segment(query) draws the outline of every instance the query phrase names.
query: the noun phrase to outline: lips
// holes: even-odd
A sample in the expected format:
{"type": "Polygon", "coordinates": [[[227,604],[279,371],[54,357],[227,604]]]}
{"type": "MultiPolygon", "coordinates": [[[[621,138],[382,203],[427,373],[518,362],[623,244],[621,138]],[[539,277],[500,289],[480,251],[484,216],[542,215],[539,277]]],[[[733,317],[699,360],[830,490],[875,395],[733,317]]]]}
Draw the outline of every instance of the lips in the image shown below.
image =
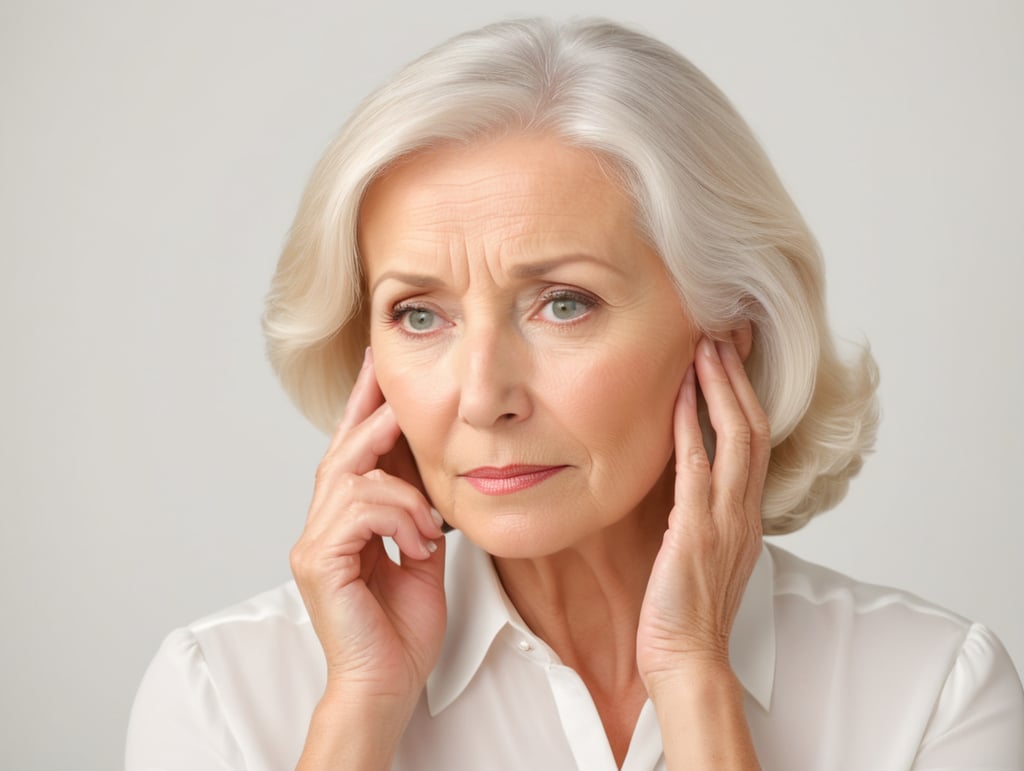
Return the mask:
{"type": "Polygon", "coordinates": [[[480,467],[459,475],[476,490],[486,495],[504,495],[514,493],[538,485],[568,467],[563,465],[553,466],[546,466],[516,464],[500,467],[480,467]]]}

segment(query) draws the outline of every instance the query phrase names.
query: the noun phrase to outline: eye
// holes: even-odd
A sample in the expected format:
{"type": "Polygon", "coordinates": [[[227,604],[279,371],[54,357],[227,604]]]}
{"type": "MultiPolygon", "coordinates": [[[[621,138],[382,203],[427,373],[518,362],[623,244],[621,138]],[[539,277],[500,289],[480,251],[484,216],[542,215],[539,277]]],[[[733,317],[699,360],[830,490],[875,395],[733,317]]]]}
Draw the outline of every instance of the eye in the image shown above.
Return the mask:
{"type": "Polygon", "coordinates": [[[400,324],[403,330],[412,334],[421,334],[428,333],[443,326],[443,322],[435,312],[427,308],[412,306],[396,306],[392,313],[392,319],[400,324]]]}
{"type": "Polygon", "coordinates": [[[598,304],[594,299],[581,293],[562,290],[545,296],[546,301],[539,314],[544,320],[559,323],[571,322],[584,316],[598,304]]]}

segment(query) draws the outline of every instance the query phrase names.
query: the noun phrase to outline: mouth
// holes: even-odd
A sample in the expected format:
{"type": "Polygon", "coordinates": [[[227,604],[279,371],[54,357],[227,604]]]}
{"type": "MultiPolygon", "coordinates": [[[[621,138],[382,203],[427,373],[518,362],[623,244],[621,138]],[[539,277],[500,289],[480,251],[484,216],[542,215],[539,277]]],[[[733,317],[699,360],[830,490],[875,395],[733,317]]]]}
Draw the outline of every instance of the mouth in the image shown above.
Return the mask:
{"type": "Polygon", "coordinates": [[[564,465],[548,466],[525,465],[518,464],[499,467],[481,467],[458,475],[479,492],[488,495],[504,495],[514,493],[538,485],[569,466],[564,465]]]}

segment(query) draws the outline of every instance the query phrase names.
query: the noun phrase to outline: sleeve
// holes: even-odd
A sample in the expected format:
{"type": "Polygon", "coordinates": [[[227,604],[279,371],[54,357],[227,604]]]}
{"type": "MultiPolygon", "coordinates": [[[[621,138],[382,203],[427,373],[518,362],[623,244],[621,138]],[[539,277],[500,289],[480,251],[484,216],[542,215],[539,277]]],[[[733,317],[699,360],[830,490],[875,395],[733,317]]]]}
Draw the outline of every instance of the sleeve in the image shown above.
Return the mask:
{"type": "Polygon", "coordinates": [[[944,684],[928,724],[913,767],[914,771],[945,771],[956,769],[978,771],[1021,771],[1024,767],[1024,693],[1020,679],[1008,654],[997,638],[984,625],[972,624],[944,684]]]}
{"type": "Polygon", "coordinates": [[[181,628],[167,636],[147,670],[136,695],[129,718],[125,757],[125,771],[241,771],[245,765],[198,641],[190,630],[181,628]]]}

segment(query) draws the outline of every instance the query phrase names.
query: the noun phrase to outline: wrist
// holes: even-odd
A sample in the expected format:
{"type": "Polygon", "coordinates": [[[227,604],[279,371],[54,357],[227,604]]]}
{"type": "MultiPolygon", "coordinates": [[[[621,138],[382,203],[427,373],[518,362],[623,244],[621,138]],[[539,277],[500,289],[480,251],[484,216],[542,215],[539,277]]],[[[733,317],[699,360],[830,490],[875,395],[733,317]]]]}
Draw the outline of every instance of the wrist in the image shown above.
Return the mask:
{"type": "Polygon", "coordinates": [[[395,689],[389,690],[365,686],[359,683],[329,679],[324,691],[316,707],[316,712],[341,718],[359,716],[364,719],[371,719],[383,726],[396,725],[401,732],[419,701],[422,688],[415,691],[395,689]]]}
{"type": "Polygon", "coordinates": [[[335,687],[327,689],[315,708],[311,718],[305,747],[299,768],[304,771],[325,768],[357,768],[369,771],[384,771],[390,767],[393,756],[418,701],[387,694],[365,693],[335,687]]]}
{"type": "Polygon", "coordinates": [[[709,656],[691,657],[676,663],[671,667],[647,674],[644,679],[648,694],[657,707],[659,700],[677,700],[688,695],[700,697],[718,694],[725,695],[736,692],[742,693],[742,688],[726,657],[709,656]]]}

